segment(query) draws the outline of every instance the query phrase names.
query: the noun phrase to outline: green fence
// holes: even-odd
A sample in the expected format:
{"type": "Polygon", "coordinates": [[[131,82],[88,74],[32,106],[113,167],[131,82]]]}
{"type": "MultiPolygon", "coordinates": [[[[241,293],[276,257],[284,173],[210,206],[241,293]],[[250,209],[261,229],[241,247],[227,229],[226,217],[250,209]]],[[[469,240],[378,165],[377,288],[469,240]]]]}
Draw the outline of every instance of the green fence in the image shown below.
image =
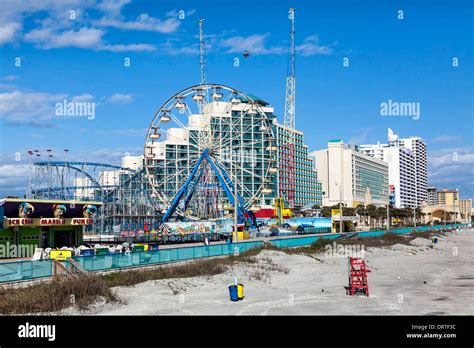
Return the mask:
{"type": "MultiPolygon", "coordinates": [[[[163,249],[155,251],[130,253],[113,254],[102,256],[74,257],[73,259],[89,271],[99,271],[159,264],[186,260],[241,253],[251,249],[264,246],[262,241],[251,241],[229,244],[218,244],[206,246],[197,246],[178,248],[163,249]]],[[[41,261],[28,261],[0,262],[0,283],[7,282],[30,280],[52,276],[52,260],[45,260],[41,261]]],[[[342,237],[345,234],[330,234],[326,235],[275,239],[269,242],[279,248],[305,246],[310,245],[320,238],[335,239],[342,237]]],[[[456,228],[466,225],[460,224],[451,225],[422,226],[416,228],[417,231],[439,230],[445,228],[456,228]]],[[[360,237],[367,237],[383,235],[386,231],[382,230],[377,231],[355,232],[346,233],[352,235],[356,235],[360,237]]],[[[389,232],[402,233],[409,233],[413,231],[413,228],[402,228],[391,230],[389,232]]]]}
{"type": "Polygon", "coordinates": [[[263,242],[258,241],[252,242],[245,242],[229,244],[218,244],[206,246],[199,246],[165,249],[154,251],[128,253],[112,254],[104,256],[74,257],[73,259],[76,261],[88,271],[99,271],[159,264],[194,259],[233,254],[241,253],[254,248],[263,246],[263,242]]]}
{"type": "MultiPolygon", "coordinates": [[[[332,234],[317,236],[300,237],[288,238],[284,238],[271,240],[270,243],[279,248],[294,247],[306,246],[310,245],[316,241],[321,238],[328,239],[336,239],[341,237],[346,234],[334,233],[332,234]]],[[[460,227],[462,226],[466,226],[466,224],[454,224],[450,225],[421,226],[414,228],[403,228],[393,229],[388,232],[395,233],[404,234],[413,232],[413,230],[420,231],[438,230],[440,229],[447,228],[447,229],[460,227]]],[[[348,235],[356,235],[361,238],[368,237],[375,237],[380,236],[386,233],[386,230],[376,230],[374,231],[351,232],[345,233],[348,235]]]]}
{"type": "Polygon", "coordinates": [[[0,262],[0,283],[5,282],[9,282],[31,280],[39,278],[50,277],[52,276],[52,260],[44,260],[42,261],[26,261],[4,262],[0,262]]]}

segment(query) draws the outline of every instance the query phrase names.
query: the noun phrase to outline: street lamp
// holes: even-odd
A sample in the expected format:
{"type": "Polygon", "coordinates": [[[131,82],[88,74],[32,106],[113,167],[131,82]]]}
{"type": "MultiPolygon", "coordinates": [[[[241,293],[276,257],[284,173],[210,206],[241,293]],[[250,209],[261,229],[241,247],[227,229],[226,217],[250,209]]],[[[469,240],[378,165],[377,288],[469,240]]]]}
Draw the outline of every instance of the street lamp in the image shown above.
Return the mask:
{"type": "Polygon", "coordinates": [[[339,204],[340,212],[339,216],[340,218],[340,233],[343,233],[343,222],[342,218],[343,216],[342,199],[342,185],[338,185],[337,181],[335,184],[335,185],[339,187],[339,204]]]}
{"type": "Polygon", "coordinates": [[[234,223],[235,241],[237,244],[238,240],[238,227],[237,225],[238,219],[237,208],[238,210],[237,199],[238,201],[237,194],[237,172],[235,173],[234,188],[234,223]]]}
{"type": "Polygon", "coordinates": [[[414,228],[416,228],[416,206],[414,206],[413,209],[413,216],[414,228]]]}
{"type": "MultiPolygon", "coordinates": [[[[32,159],[34,155],[35,157],[35,152],[38,152],[38,150],[28,150],[27,152],[29,156],[29,182],[27,194],[27,198],[31,198],[31,193],[32,195],[31,188],[32,180],[33,164],[32,159]]],[[[39,156],[38,154],[37,156],[39,156]]]]}

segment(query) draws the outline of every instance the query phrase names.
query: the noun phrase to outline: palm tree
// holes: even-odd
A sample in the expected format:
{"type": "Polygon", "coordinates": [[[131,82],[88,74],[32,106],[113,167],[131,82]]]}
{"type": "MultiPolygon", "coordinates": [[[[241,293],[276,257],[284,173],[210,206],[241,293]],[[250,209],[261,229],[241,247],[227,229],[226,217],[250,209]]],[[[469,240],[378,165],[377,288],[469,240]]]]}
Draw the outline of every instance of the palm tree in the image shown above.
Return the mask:
{"type": "Polygon", "coordinates": [[[386,218],[386,208],[384,207],[380,207],[378,208],[377,209],[377,218],[379,222],[379,227],[384,225],[383,224],[383,223],[386,218]]]}
{"type": "Polygon", "coordinates": [[[366,209],[369,217],[370,218],[369,223],[369,224],[372,229],[372,219],[377,217],[377,209],[375,205],[371,204],[369,204],[366,209]]]}
{"type": "Polygon", "coordinates": [[[359,222],[361,222],[361,217],[364,221],[364,224],[366,227],[367,223],[367,222],[365,218],[366,210],[364,205],[362,204],[361,204],[356,207],[356,213],[359,217],[359,222]]]}

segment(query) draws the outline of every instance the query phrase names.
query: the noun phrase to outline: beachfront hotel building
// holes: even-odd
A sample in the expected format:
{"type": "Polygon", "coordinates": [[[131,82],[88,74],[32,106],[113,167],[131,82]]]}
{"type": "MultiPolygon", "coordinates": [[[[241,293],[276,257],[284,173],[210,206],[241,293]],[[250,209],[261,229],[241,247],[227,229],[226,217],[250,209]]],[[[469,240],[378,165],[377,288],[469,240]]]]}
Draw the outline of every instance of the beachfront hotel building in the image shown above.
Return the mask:
{"type": "MultiPolygon", "coordinates": [[[[294,207],[302,207],[306,205],[321,205],[322,201],[321,195],[322,189],[312,158],[308,155],[308,147],[304,142],[304,135],[301,131],[289,128],[278,122],[274,109],[270,104],[252,95],[247,95],[254,101],[259,104],[260,109],[264,112],[271,125],[274,141],[274,147],[267,141],[265,131],[260,124],[259,118],[248,115],[242,118],[242,111],[248,101],[242,100],[240,104],[234,105],[228,102],[210,102],[214,105],[206,105],[205,109],[213,110],[209,117],[204,118],[199,115],[191,115],[188,125],[183,128],[168,128],[166,139],[146,147],[152,151],[144,156],[148,166],[159,168],[154,173],[154,179],[159,190],[166,192],[170,195],[178,190],[183,178],[177,177],[175,181],[169,178],[175,176],[186,176],[191,170],[185,160],[193,150],[189,142],[198,137],[198,131],[206,126],[211,128],[215,139],[228,138],[227,132],[230,128],[235,129],[237,123],[241,129],[247,130],[233,139],[235,149],[241,149],[241,153],[254,153],[258,150],[258,155],[253,157],[254,163],[249,164],[246,168],[235,168],[237,175],[244,187],[238,190],[244,199],[248,200],[256,194],[261,188],[264,173],[268,161],[275,155],[275,161],[271,175],[265,181],[269,185],[254,203],[252,208],[256,210],[261,207],[274,206],[274,199],[280,195],[280,182],[283,178],[282,161],[289,141],[293,142],[294,170],[294,207]],[[265,142],[265,146],[261,146],[257,149],[254,144],[260,139],[265,142]]],[[[227,199],[224,193],[220,193],[224,204],[227,199]]],[[[234,172],[233,168],[227,168],[230,172],[234,172]]]]}
{"type": "Polygon", "coordinates": [[[460,199],[459,204],[460,209],[459,209],[461,216],[461,220],[462,218],[465,222],[470,223],[472,222],[472,199],[460,199]]]}
{"type": "Polygon", "coordinates": [[[318,171],[318,177],[322,184],[323,198],[323,205],[328,206],[337,205],[341,200],[344,205],[350,207],[356,207],[359,205],[366,205],[373,204],[377,206],[385,206],[389,204],[389,181],[388,164],[383,161],[364,154],[358,151],[357,146],[345,144],[341,138],[336,140],[331,140],[328,144],[328,148],[314,152],[316,159],[316,167],[318,171]]]}
{"type": "Polygon", "coordinates": [[[398,208],[408,208],[419,207],[430,199],[428,196],[427,181],[427,172],[426,145],[420,137],[399,138],[391,129],[388,129],[388,144],[365,144],[359,146],[359,150],[363,153],[374,158],[387,162],[389,167],[389,184],[394,186],[394,206],[398,208]]]}
{"type": "MultiPolygon", "coordinates": [[[[289,128],[282,124],[274,121],[274,130],[278,151],[277,155],[279,165],[286,149],[284,145],[293,137],[294,149],[295,184],[294,207],[300,207],[311,205],[322,205],[322,186],[315,168],[314,159],[308,154],[308,147],[304,142],[304,133],[298,130],[289,128]]],[[[277,182],[275,188],[279,187],[279,182],[285,173],[281,172],[277,178],[277,182]]]]}

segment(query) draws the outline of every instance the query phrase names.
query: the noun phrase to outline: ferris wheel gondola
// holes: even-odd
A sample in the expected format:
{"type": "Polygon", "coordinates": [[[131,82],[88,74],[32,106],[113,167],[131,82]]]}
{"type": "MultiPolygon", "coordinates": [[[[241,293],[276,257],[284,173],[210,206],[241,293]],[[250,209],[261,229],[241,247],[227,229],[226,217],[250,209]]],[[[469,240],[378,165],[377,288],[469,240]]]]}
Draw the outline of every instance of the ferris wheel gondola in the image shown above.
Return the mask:
{"type": "Polygon", "coordinates": [[[226,207],[225,198],[218,177],[206,163],[195,168],[200,156],[206,151],[219,170],[227,173],[230,181],[236,185],[238,194],[244,199],[246,209],[272,194],[271,179],[275,165],[275,153],[267,149],[275,147],[272,123],[264,111],[262,103],[247,95],[227,86],[212,84],[205,84],[187,88],[168,99],[155,114],[148,129],[144,150],[144,166],[151,191],[150,198],[156,209],[163,212],[169,208],[174,197],[182,190],[188,190],[183,204],[176,209],[176,214],[194,219],[218,217],[226,207]],[[187,182],[194,168],[197,172],[192,182],[187,182]]]}

